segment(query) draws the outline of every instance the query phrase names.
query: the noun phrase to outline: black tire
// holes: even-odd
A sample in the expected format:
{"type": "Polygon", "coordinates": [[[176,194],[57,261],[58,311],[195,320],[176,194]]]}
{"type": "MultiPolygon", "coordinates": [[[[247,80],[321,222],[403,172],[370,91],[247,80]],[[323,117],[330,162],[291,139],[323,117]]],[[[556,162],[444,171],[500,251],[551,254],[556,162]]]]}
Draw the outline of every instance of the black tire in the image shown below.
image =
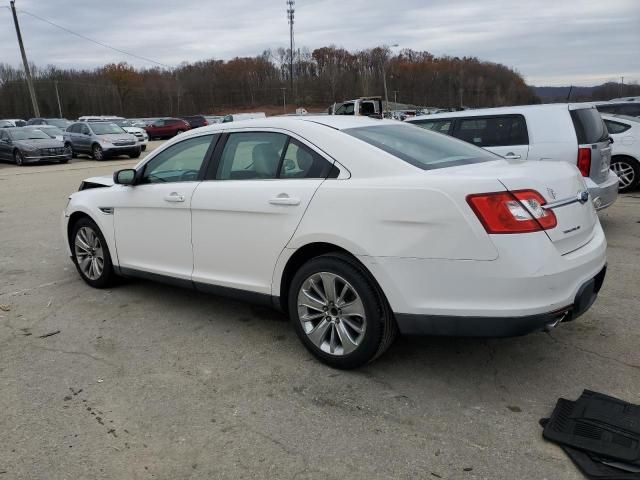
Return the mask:
{"type": "Polygon", "coordinates": [[[95,288],[106,288],[110,286],[115,282],[116,276],[113,267],[108,246],[102,233],[94,221],[87,217],[82,217],[72,226],[70,240],[70,248],[72,252],[72,259],[82,279],[89,285],[95,288]],[[90,228],[97,236],[101,245],[104,260],[102,272],[97,278],[91,279],[82,269],[77,258],[75,244],[78,233],[82,228],[90,228]]]}
{"type": "Polygon", "coordinates": [[[105,159],[104,151],[103,151],[102,147],[98,144],[94,144],[91,149],[91,157],[97,161],[101,161],[105,159]]]}
{"type": "Polygon", "coordinates": [[[614,156],[611,161],[611,169],[616,173],[620,175],[623,171],[626,179],[629,183],[624,186],[619,185],[619,192],[628,192],[634,190],[640,183],[640,162],[634,158],[627,156],[614,156]]]}
{"type": "Polygon", "coordinates": [[[63,160],[59,160],[60,165],[61,164],[65,164],[69,162],[69,159],[61,159],[63,160]]]}
{"type": "Polygon", "coordinates": [[[139,158],[141,155],[141,149],[138,149],[129,155],[131,159],[139,158]]]}
{"type": "Polygon", "coordinates": [[[21,151],[16,149],[14,152],[14,161],[17,166],[24,166],[24,156],[21,151]]]}
{"type": "Polygon", "coordinates": [[[142,145],[141,148],[141,152],[142,152],[146,151],[147,145],[142,145]]]}
{"type": "Polygon", "coordinates": [[[289,287],[288,302],[289,315],[298,336],[307,349],[318,359],[329,366],[340,369],[353,369],[368,363],[384,353],[394,341],[397,335],[397,325],[387,301],[380,289],[367,271],[349,256],[339,253],[332,253],[313,258],[305,263],[295,274],[289,287]],[[360,298],[364,307],[366,326],[358,345],[353,351],[347,354],[337,355],[324,351],[315,344],[306,333],[298,313],[298,295],[306,280],[313,275],[321,272],[326,272],[337,275],[348,282],[360,298]]]}
{"type": "Polygon", "coordinates": [[[77,158],[77,154],[74,150],[71,144],[72,143],[67,142],[66,144],[65,142],[64,148],[71,154],[71,158],[77,158]]]}

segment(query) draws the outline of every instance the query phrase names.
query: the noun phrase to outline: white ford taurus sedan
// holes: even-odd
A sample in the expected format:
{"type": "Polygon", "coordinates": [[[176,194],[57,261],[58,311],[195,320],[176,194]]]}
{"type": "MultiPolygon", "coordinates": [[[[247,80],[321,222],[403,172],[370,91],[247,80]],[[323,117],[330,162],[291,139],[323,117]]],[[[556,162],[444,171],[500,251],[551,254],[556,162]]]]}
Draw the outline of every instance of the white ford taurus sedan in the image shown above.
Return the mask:
{"type": "Polygon", "coordinates": [[[80,191],[71,195],[63,217],[63,231],[70,255],[82,278],[92,287],[105,288],[118,276],[135,276],[272,305],[287,313],[304,345],[323,362],[338,368],[355,368],[377,357],[389,347],[397,333],[486,337],[513,336],[555,327],[558,323],[575,319],[591,306],[604,280],[606,241],[580,171],[568,163],[507,160],[462,141],[407,124],[363,118],[311,117],[282,117],[208,126],[178,136],[140,162],[135,168],[117,171],[112,178],[94,178],[83,181],[80,191]]]}

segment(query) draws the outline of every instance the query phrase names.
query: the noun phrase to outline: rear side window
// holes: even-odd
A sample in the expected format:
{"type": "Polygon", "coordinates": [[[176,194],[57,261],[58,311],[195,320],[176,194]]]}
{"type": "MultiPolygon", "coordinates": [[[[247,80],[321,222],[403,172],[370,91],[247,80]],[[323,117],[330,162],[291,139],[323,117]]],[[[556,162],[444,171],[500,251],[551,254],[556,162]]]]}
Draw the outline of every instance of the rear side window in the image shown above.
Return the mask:
{"type": "Polygon", "coordinates": [[[628,125],[621,123],[609,120],[603,120],[606,126],[609,133],[614,134],[618,134],[623,132],[631,128],[630,125],[628,125]]]}
{"type": "Polygon", "coordinates": [[[523,116],[519,115],[504,115],[506,116],[464,118],[460,120],[454,132],[454,136],[460,139],[481,147],[524,145],[528,144],[528,134],[525,120],[523,116]]]}
{"type": "Polygon", "coordinates": [[[591,144],[601,142],[607,139],[608,135],[605,125],[598,111],[594,108],[571,110],[570,113],[576,133],[578,141],[578,144],[591,144]]]}
{"type": "Polygon", "coordinates": [[[439,120],[421,120],[409,122],[413,124],[429,130],[435,131],[440,133],[449,134],[452,122],[451,120],[445,119],[439,120]]]}
{"type": "Polygon", "coordinates": [[[278,178],[326,178],[329,174],[333,165],[318,154],[294,139],[290,137],[279,171],[278,178]]]}
{"type": "Polygon", "coordinates": [[[430,131],[410,125],[386,125],[353,128],[342,130],[346,133],[386,152],[419,168],[426,170],[449,167],[496,160],[500,157],[481,149],[430,131]]]}

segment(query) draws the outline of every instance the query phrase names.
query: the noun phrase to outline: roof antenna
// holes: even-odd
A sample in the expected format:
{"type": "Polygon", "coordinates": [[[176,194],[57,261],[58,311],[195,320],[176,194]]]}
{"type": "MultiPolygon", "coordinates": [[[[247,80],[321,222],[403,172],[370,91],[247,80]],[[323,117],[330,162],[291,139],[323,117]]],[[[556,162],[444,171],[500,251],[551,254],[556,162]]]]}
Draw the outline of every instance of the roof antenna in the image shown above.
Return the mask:
{"type": "Polygon", "coordinates": [[[572,91],[573,86],[570,86],[570,87],[567,97],[566,102],[568,103],[570,99],[572,91]]]}

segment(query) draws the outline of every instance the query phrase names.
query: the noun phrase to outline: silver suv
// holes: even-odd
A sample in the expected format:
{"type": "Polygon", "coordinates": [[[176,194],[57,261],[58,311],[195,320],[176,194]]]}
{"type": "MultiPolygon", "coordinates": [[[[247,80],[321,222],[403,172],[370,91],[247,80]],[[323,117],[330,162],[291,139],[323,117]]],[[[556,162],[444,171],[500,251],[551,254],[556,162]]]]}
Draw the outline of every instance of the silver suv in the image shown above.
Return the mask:
{"type": "Polygon", "coordinates": [[[141,148],[138,144],[135,136],[126,132],[116,124],[111,122],[96,122],[92,123],[78,122],[69,126],[64,133],[64,142],[66,147],[71,148],[74,157],[79,153],[86,153],[96,160],[102,160],[110,156],[128,155],[131,158],[138,158],[141,154],[141,148]]]}

